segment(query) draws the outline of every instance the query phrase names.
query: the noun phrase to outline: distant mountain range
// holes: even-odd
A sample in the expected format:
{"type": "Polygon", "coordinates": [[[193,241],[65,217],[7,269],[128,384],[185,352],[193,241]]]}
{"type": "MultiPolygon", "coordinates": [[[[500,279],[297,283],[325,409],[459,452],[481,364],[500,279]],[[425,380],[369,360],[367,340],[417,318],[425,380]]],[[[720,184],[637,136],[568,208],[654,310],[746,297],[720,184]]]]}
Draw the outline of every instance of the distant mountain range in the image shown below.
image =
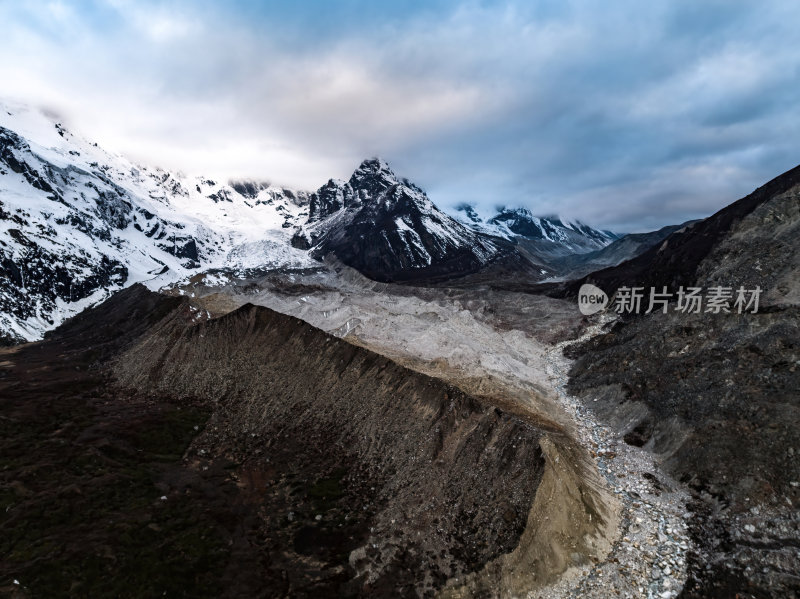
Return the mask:
{"type": "Polygon", "coordinates": [[[599,249],[618,238],[615,234],[557,218],[537,218],[525,210],[504,210],[484,224],[470,211],[455,219],[438,208],[419,187],[399,177],[380,159],[365,160],[347,181],[331,180],[313,193],[289,190],[258,181],[219,182],[206,177],[192,177],[136,164],[68,131],[59,123],[28,107],[3,105],[0,109],[0,314],[0,337],[8,342],[38,339],[43,332],[116,290],[140,281],[153,290],[209,269],[241,271],[283,268],[315,268],[324,257],[331,257],[379,281],[428,281],[462,276],[498,267],[536,281],[558,275],[552,259],[599,249]]]}
{"type": "Polygon", "coordinates": [[[598,230],[578,221],[570,221],[556,216],[544,217],[535,216],[526,208],[503,208],[494,216],[485,221],[482,220],[473,207],[463,203],[458,209],[461,220],[472,228],[487,234],[511,240],[525,240],[538,243],[542,249],[548,248],[555,253],[582,253],[599,249],[622,237],[609,231],[598,230]]]}

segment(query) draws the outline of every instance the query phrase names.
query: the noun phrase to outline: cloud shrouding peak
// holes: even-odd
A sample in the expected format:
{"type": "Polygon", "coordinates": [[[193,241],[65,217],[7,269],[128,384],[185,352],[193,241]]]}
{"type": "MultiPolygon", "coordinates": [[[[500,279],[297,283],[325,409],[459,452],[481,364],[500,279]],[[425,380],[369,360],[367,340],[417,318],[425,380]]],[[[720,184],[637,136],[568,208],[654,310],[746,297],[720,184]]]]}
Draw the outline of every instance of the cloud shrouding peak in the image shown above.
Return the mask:
{"type": "Polygon", "coordinates": [[[800,5],[784,2],[702,2],[665,0],[653,2],[418,2],[388,6],[373,2],[303,3],[301,7],[278,3],[149,2],[103,1],[0,3],[5,38],[0,46],[2,95],[59,110],[73,128],[140,161],[222,177],[267,179],[293,187],[315,188],[331,177],[346,178],[365,156],[381,155],[390,160],[396,172],[421,184],[436,203],[448,208],[467,201],[487,211],[497,205],[524,206],[539,214],[558,213],[617,230],[644,230],[709,214],[800,161],[800,43],[793,29],[800,20],[800,5]]]}

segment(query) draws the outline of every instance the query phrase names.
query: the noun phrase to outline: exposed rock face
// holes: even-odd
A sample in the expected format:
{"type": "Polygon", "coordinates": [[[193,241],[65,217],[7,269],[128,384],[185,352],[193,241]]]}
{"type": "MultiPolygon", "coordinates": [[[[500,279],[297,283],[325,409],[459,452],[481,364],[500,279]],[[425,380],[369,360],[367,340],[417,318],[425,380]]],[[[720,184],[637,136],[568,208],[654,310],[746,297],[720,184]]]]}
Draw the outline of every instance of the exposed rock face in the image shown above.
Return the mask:
{"type": "Polygon", "coordinates": [[[0,174],[18,178],[21,184],[29,186],[37,196],[46,196],[46,202],[53,204],[50,222],[40,222],[36,213],[36,199],[15,210],[14,198],[4,194],[0,200],[0,226],[5,234],[0,243],[0,343],[7,344],[25,339],[25,328],[21,323],[39,320],[54,324],[53,312],[57,311],[59,303],[78,302],[98,291],[119,286],[128,278],[128,268],[111,254],[70,242],[69,235],[60,240],[57,228],[63,226],[76,228],[82,236],[102,241],[111,239],[113,228],[126,226],[133,208],[112,188],[87,187],[87,193],[97,194],[93,211],[88,214],[65,207],[66,202],[59,186],[65,181],[87,174],[77,170],[63,169],[48,162],[35,159],[27,142],[10,130],[0,127],[0,174]]]}
{"type": "Polygon", "coordinates": [[[463,275],[475,272],[490,263],[515,253],[512,244],[471,230],[438,209],[417,186],[397,177],[383,160],[373,159],[364,161],[347,182],[332,180],[310,196],[309,222],[296,232],[293,241],[294,247],[311,248],[312,255],[321,258],[331,253],[344,263],[379,281],[399,281],[463,275]]]}
{"type": "Polygon", "coordinates": [[[800,386],[800,313],[798,298],[800,203],[800,169],[794,169],[706,220],[667,238],[665,242],[641,257],[589,277],[602,285],[638,284],[715,286],[763,288],[759,313],[685,314],[671,310],[668,314],[656,313],[620,322],[610,332],[587,343],[574,354],[579,358],[571,374],[571,390],[595,400],[589,404],[603,417],[616,424],[628,442],[658,453],[672,472],[694,492],[692,527],[701,551],[690,565],[692,577],[684,592],[684,597],[795,596],[800,592],[800,555],[796,552],[800,529],[797,506],[800,501],[800,466],[796,456],[800,443],[798,390],[800,386]]]}
{"type": "Polygon", "coordinates": [[[763,289],[762,306],[795,306],[800,304],[800,233],[800,169],[795,169],[778,179],[787,178],[778,184],[778,180],[768,185],[774,185],[774,189],[763,193],[773,193],[767,201],[762,201],[752,211],[732,225],[730,233],[714,246],[709,254],[698,266],[696,276],[705,286],[740,284],[748,288],[759,286],[763,289]]]}

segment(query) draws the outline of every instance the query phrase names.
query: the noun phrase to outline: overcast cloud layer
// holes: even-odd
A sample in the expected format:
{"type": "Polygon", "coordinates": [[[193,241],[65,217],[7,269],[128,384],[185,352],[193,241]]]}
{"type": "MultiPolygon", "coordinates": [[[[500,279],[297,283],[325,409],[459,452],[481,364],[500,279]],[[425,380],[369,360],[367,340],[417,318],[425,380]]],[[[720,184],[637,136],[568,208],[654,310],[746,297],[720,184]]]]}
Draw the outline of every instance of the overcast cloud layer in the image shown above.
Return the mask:
{"type": "Polygon", "coordinates": [[[380,154],[399,174],[419,183],[442,208],[468,201],[487,214],[500,205],[528,207],[537,214],[560,214],[619,231],[640,231],[708,215],[800,162],[800,3],[787,1],[658,1],[423,2],[389,3],[358,1],[289,3],[100,1],[23,2],[0,0],[0,96],[31,102],[57,111],[74,130],[142,162],[225,178],[249,177],[312,190],[331,177],[346,178],[363,158],[380,154]]]}

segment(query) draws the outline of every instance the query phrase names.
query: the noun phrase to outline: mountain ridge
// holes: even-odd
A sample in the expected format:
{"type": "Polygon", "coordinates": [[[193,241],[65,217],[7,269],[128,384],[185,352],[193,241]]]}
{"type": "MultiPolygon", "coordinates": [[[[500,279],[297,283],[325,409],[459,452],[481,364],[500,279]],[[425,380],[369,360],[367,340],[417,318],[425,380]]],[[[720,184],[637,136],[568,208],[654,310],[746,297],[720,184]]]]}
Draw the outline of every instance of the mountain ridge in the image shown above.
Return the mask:
{"type": "Polygon", "coordinates": [[[209,270],[243,273],[273,269],[319,268],[320,261],[330,255],[375,280],[405,282],[444,280],[490,269],[516,272],[534,282],[555,274],[542,255],[575,251],[580,227],[569,228],[561,249],[556,236],[540,243],[467,226],[439,209],[420,187],[396,175],[382,158],[363,160],[347,181],[332,179],[312,193],[276,187],[263,180],[232,180],[226,184],[207,177],[184,175],[136,164],[68,131],[62,124],[29,108],[4,106],[0,113],[0,277],[5,283],[0,291],[0,340],[6,344],[37,339],[47,330],[118,289],[140,281],[154,290],[209,270]]]}
{"type": "Polygon", "coordinates": [[[461,221],[476,230],[511,240],[518,239],[546,242],[565,247],[574,253],[582,253],[599,249],[622,237],[610,231],[596,229],[578,220],[571,220],[556,215],[536,216],[526,207],[503,207],[498,209],[497,213],[484,221],[470,204],[461,204],[456,209],[461,221]]]}
{"type": "Polygon", "coordinates": [[[438,209],[420,188],[396,176],[385,161],[374,158],[363,161],[347,182],[331,180],[311,196],[309,221],[297,231],[292,241],[295,246],[309,249],[314,257],[321,258],[330,253],[346,264],[377,280],[403,280],[439,274],[451,274],[471,272],[485,265],[508,247],[470,230],[438,209]]]}
{"type": "MultiPolygon", "coordinates": [[[[599,270],[574,281],[562,285],[548,292],[555,296],[574,297],[583,283],[591,283],[610,293],[623,286],[636,286],[660,288],[665,286],[672,290],[696,284],[701,264],[738,224],[754,213],[760,208],[783,194],[789,194],[800,186],[800,165],[779,175],[747,195],[723,208],[705,219],[693,222],[668,235],[663,242],[651,247],[643,253],[618,265],[599,270]]],[[[755,262],[748,270],[747,278],[755,281],[759,279],[755,262]]],[[[738,281],[731,281],[727,284],[744,283],[744,277],[740,273],[738,281]]],[[[786,249],[792,250],[785,241],[786,249]]],[[[772,248],[771,253],[780,248],[772,248]]],[[[776,256],[776,264],[780,263],[776,256]]]]}

